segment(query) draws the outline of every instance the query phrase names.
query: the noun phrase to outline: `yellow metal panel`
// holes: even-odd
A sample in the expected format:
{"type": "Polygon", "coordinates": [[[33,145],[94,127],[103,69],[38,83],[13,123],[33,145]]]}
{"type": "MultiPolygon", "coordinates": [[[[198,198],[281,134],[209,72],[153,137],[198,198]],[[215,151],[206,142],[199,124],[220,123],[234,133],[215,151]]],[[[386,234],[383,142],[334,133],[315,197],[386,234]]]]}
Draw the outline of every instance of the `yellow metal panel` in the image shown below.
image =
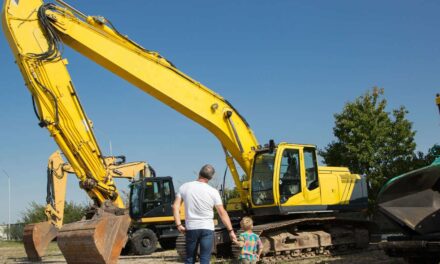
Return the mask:
{"type": "Polygon", "coordinates": [[[339,190],[338,179],[334,175],[322,174],[320,172],[319,177],[320,175],[321,196],[322,200],[322,204],[326,204],[330,205],[337,204],[340,202],[339,194],[339,190]]]}
{"type": "Polygon", "coordinates": [[[167,222],[174,223],[174,219],[173,216],[165,216],[163,217],[146,217],[141,219],[140,222],[143,223],[151,223],[149,224],[158,223],[165,223],[167,222]]]}

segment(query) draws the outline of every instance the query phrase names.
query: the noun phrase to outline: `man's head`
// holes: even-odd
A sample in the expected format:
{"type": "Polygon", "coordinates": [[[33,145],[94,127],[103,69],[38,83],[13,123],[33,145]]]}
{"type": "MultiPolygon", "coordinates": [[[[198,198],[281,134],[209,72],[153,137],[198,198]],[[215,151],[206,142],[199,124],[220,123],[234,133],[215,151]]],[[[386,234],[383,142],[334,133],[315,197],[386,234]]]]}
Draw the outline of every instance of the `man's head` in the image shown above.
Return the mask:
{"type": "Polygon", "coordinates": [[[215,173],[215,170],[213,166],[209,164],[205,164],[201,169],[199,173],[199,177],[204,179],[211,180],[213,177],[215,173]]]}
{"type": "Polygon", "coordinates": [[[241,221],[240,220],[240,225],[243,230],[247,231],[252,230],[253,226],[253,220],[249,217],[243,217],[241,221]]]}

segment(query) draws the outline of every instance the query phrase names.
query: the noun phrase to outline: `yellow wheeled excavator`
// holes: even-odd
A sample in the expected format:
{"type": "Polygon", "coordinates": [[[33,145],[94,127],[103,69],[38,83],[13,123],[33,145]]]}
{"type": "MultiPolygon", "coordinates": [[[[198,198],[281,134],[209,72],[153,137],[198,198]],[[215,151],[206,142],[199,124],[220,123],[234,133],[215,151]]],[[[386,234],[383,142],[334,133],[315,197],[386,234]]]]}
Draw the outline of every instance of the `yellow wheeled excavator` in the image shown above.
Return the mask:
{"type": "MultiPolygon", "coordinates": [[[[130,218],[123,213],[123,204],[114,184],[110,169],[99,149],[92,132],[91,124],[82,110],[67,69],[67,60],[62,57],[62,44],[67,45],[207,129],[221,142],[226,158],[226,162],[240,196],[226,207],[234,216],[253,215],[256,232],[262,237],[265,259],[284,259],[328,253],[334,250],[365,247],[369,241],[369,223],[363,220],[341,217],[340,213],[364,210],[367,206],[367,195],[365,178],[351,173],[347,168],[333,167],[317,167],[316,146],[307,144],[275,143],[272,139],[264,147],[259,144],[248,123],[227,100],[185,74],[156,52],[144,48],[119,32],[108,19],[100,16],[88,16],[60,0],[55,3],[45,3],[40,0],[5,0],[2,16],[3,28],[28,88],[35,100],[35,107],[41,126],[47,128],[59,146],[80,181],[80,185],[97,205],[96,213],[88,220],[62,226],[57,237],[60,248],[68,263],[115,263],[125,240],[130,218]],[[244,171],[245,177],[240,178],[236,164],[244,171]]],[[[130,215],[138,224],[151,217],[150,213],[158,210],[163,213],[162,217],[168,217],[162,199],[168,199],[173,196],[165,191],[174,190],[171,178],[146,178],[134,183],[131,188],[130,215]],[[151,193],[160,192],[162,198],[158,198],[151,193]]],[[[226,230],[220,226],[216,228],[214,253],[231,251],[230,243],[226,230]]],[[[177,249],[180,255],[184,255],[184,240],[177,238],[177,249]]]]}
{"type": "MultiPolygon", "coordinates": [[[[23,239],[26,253],[29,259],[36,261],[40,260],[45,254],[48,244],[58,235],[58,231],[63,227],[64,212],[67,178],[67,173],[75,173],[70,164],[65,162],[62,157],[61,152],[57,149],[49,158],[47,169],[47,193],[46,200],[47,204],[45,210],[48,221],[46,222],[29,224],[24,227],[23,239]]],[[[137,162],[125,163],[125,157],[119,156],[117,157],[108,157],[104,158],[104,163],[108,168],[109,176],[115,178],[126,178],[132,181],[139,181],[146,177],[151,177],[154,172],[145,162],[137,162]]],[[[95,213],[93,207],[90,213],[95,213]]],[[[105,223],[105,220],[100,221],[105,223]]]]}

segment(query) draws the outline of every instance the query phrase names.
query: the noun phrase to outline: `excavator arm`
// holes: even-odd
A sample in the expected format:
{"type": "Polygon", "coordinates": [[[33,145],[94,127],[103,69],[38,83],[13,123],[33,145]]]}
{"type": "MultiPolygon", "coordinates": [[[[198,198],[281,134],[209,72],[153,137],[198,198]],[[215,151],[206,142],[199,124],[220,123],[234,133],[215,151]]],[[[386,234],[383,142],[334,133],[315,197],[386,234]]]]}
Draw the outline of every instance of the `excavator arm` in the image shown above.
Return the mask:
{"type": "Polygon", "coordinates": [[[48,168],[48,195],[46,211],[49,222],[29,225],[25,228],[24,237],[26,251],[30,259],[37,260],[41,258],[49,242],[56,236],[60,247],[69,262],[84,261],[88,258],[99,259],[103,262],[115,262],[126,240],[130,219],[124,211],[124,204],[117,190],[113,179],[118,177],[133,178],[140,172],[149,173],[144,162],[127,163],[121,162],[119,157],[105,157],[102,153],[93,132],[92,123],[85,114],[66,68],[67,60],[62,58],[60,40],[49,24],[47,14],[49,5],[43,5],[43,1],[12,1],[4,2],[2,21],[3,28],[28,88],[32,95],[35,112],[39,120],[39,125],[47,129],[58,145],[69,163],[65,165],[59,152],[51,156],[48,168]],[[70,172],[74,172],[79,180],[81,188],[85,190],[95,203],[97,212],[89,222],[62,227],[66,182],[66,174],[70,172]],[[83,244],[89,240],[92,255],[80,254],[77,246],[74,252],[62,248],[64,240],[67,245],[76,238],[83,244]],[[97,232],[101,229],[116,229],[117,232],[97,232]],[[91,232],[75,232],[86,226],[91,232]]]}
{"type": "Polygon", "coordinates": [[[32,94],[35,111],[38,117],[40,127],[46,127],[68,160],[80,181],[82,188],[86,190],[90,197],[99,204],[106,200],[112,200],[117,207],[124,208],[123,203],[117,192],[113,180],[109,175],[109,171],[96,139],[92,130],[92,124],[85,114],[75,91],[73,84],[66,68],[67,60],[61,58],[61,51],[55,43],[51,42],[54,32],[50,33],[46,28],[42,27],[45,15],[44,8],[40,8],[42,1],[5,1],[3,20],[3,27],[16,57],[16,61],[24,77],[26,85],[32,94]]]}

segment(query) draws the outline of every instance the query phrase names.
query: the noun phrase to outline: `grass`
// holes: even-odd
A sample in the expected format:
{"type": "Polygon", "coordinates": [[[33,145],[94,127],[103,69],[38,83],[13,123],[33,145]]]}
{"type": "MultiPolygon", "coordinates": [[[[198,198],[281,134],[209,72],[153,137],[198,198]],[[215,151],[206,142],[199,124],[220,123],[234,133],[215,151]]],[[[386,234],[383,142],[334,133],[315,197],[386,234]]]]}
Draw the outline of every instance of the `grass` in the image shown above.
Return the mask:
{"type": "Polygon", "coordinates": [[[23,245],[24,244],[20,241],[8,241],[0,240],[0,247],[22,247],[23,245]]]}
{"type": "MultiPolygon", "coordinates": [[[[0,254],[6,254],[11,253],[13,257],[14,256],[19,257],[26,257],[24,246],[22,241],[0,241],[0,254]]],[[[48,247],[46,251],[46,255],[55,255],[59,254],[60,251],[58,247],[56,242],[51,242],[48,247]]]]}

